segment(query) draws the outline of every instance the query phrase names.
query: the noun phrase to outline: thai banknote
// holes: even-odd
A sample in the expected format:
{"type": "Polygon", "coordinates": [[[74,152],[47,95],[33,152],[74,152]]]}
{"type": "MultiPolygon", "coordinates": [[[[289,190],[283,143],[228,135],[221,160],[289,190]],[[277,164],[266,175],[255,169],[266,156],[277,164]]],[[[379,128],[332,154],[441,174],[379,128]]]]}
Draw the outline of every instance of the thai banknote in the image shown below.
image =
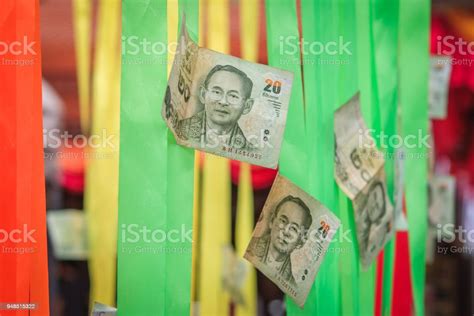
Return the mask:
{"type": "Polygon", "coordinates": [[[248,263],[236,254],[232,246],[225,246],[223,249],[222,281],[223,289],[227,291],[235,304],[245,305],[245,301],[243,293],[243,287],[244,283],[249,271],[248,263]]]}
{"type": "Polygon", "coordinates": [[[64,210],[55,210],[47,213],[47,219],[48,229],[51,239],[54,253],[56,258],[62,260],[87,260],[88,254],[88,249],[86,223],[83,211],[71,209],[66,209],[64,210]]]}
{"type": "Polygon", "coordinates": [[[433,175],[429,181],[428,188],[428,195],[429,225],[430,229],[435,231],[440,230],[440,234],[444,236],[448,233],[443,229],[443,225],[451,224],[455,224],[455,178],[449,175],[433,175]]]}
{"type": "Polygon", "coordinates": [[[448,95],[452,64],[452,58],[449,56],[434,55],[430,57],[429,89],[429,114],[431,118],[438,119],[442,119],[446,118],[447,114],[448,95]]]}
{"type": "Polygon", "coordinates": [[[248,260],[300,306],[303,306],[313,283],[320,265],[326,253],[330,243],[340,224],[339,219],[323,205],[283,176],[278,175],[273,185],[244,256],[248,260]]]}
{"type": "Polygon", "coordinates": [[[162,115],[178,144],[225,157],[271,168],[276,168],[285,127],[293,79],[292,73],[264,65],[253,63],[231,56],[200,47],[191,40],[183,23],[176,54],[169,78],[162,109],[162,115]]]}
{"type": "Polygon", "coordinates": [[[360,111],[359,94],[356,95],[335,112],[335,119],[334,123],[335,133],[335,177],[337,182],[346,195],[352,200],[362,190],[384,164],[383,153],[377,150],[375,143],[368,128],[367,128],[360,111]]]}
{"type": "Polygon", "coordinates": [[[375,176],[370,180],[365,188],[354,198],[353,203],[354,215],[357,231],[357,236],[359,248],[359,255],[363,267],[368,267],[376,258],[379,252],[385,245],[388,240],[393,236],[394,228],[394,216],[393,207],[388,197],[385,176],[384,168],[381,168],[375,176]]]}
{"type": "Polygon", "coordinates": [[[383,153],[378,150],[372,136],[363,119],[360,109],[359,93],[357,94],[335,112],[335,178],[340,188],[352,201],[357,229],[357,235],[360,259],[363,266],[368,267],[393,234],[394,228],[394,212],[393,207],[388,197],[384,167],[385,162],[383,153]]]}

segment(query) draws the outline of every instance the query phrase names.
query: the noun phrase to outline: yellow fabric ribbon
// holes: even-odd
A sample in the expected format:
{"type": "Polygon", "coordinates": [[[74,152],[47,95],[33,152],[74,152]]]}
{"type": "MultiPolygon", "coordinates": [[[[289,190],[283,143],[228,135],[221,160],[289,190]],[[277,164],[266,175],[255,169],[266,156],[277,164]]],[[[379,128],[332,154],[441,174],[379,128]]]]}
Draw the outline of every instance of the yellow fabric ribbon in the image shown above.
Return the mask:
{"type": "MultiPolygon", "coordinates": [[[[229,161],[224,158],[206,154],[204,159],[203,176],[201,222],[201,234],[199,277],[199,286],[200,314],[212,316],[228,315],[229,307],[229,295],[222,289],[222,277],[223,247],[230,244],[231,206],[231,195],[229,161]]],[[[228,0],[207,0],[207,6],[202,9],[207,10],[208,23],[207,48],[224,53],[229,53],[229,4],[228,0]]]]}
{"type": "Polygon", "coordinates": [[[212,155],[206,155],[204,160],[203,175],[201,223],[201,245],[199,273],[199,286],[200,314],[214,316],[227,315],[229,307],[229,295],[223,289],[221,275],[222,277],[223,247],[230,244],[230,220],[231,202],[230,177],[228,160],[224,158],[212,155]]]}
{"type": "MultiPolygon", "coordinates": [[[[254,211],[253,194],[251,180],[250,164],[245,163],[241,163],[241,167],[239,181],[236,226],[236,251],[238,256],[243,257],[246,249],[250,241],[254,226],[254,211]]],[[[248,272],[242,288],[242,293],[244,298],[245,306],[239,305],[236,306],[236,316],[253,316],[257,314],[257,295],[256,272],[252,265],[247,261],[245,261],[249,272],[248,272]]]]}
{"type": "Polygon", "coordinates": [[[110,137],[110,143],[105,142],[87,152],[90,156],[86,172],[85,207],[88,228],[90,253],[89,264],[91,283],[90,302],[98,301],[108,305],[115,305],[117,229],[119,136],[120,80],[120,0],[101,0],[99,3],[97,36],[93,78],[91,135],[98,135],[102,137],[110,137]]]}
{"type": "Polygon", "coordinates": [[[73,0],[74,31],[75,41],[76,66],[78,86],[78,92],[80,115],[80,120],[82,132],[85,134],[89,134],[90,112],[89,104],[90,90],[90,60],[91,46],[90,41],[91,37],[92,13],[92,0],[73,0]]]}
{"type": "MultiPolygon", "coordinates": [[[[239,181],[236,228],[236,251],[238,256],[243,256],[252,234],[254,226],[254,214],[253,193],[251,181],[251,176],[250,165],[245,163],[241,163],[241,167],[239,181]]],[[[257,62],[258,50],[258,43],[259,25],[258,21],[259,9],[259,2],[254,0],[240,0],[240,21],[241,29],[240,40],[243,58],[253,62],[257,62]]],[[[236,305],[236,316],[252,316],[257,314],[257,287],[256,272],[252,265],[246,261],[249,271],[241,292],[244,296],[245,306],[236,305]]]]}

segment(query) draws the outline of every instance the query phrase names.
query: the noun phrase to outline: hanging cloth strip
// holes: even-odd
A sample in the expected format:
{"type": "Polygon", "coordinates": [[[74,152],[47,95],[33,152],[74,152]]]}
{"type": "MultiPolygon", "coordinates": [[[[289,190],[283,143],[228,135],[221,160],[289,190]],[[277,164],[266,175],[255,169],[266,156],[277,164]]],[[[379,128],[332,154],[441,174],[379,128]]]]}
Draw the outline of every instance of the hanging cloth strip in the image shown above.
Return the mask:
{"type": "Polygon", "coordinates": [[[91,50],[92,8],[92,0],[74,0],[73,3],[74,35],[75,47],[78,90],[81,129],[84,134],[89,134],[90,130],[90,74],[91,50]]]}
{"type": "MultiPolygon", "coordinates": [[[[204,155],[202,182],[202,201],[200,239],[200,253],[199,286],[198,291],[201,315],[227,315],[229,311],[229,296],[223,289],[221,279],[223,256],[223,247],[231,244],[231,189],[229,160],[209,154],[204,155]]],[[[230,46],[229,17],[229,0],[207,0],[205,6],[207,21],[206,48],[223,53],[229,53],[230,46]]]]}
{"type": "MultiPolygon", "coordinates": [[[[193,199],[193,151],[178,147],[169,133],[165,123],[161,118],[161,107],[167,83],[167,62],[171,62],[167,57],[167,51],[150,53],[144,50],[136,52],[122,46],[121,125],[120,174],[118,256],[118,314],[126,315],[181,315],[190,313],[191,280],[191,258],[192,242],[185,237],[176,242],[169,240],[160,242],[142,238],[134,239],[135,234],[128,234],[144,228],[167,233],[177,230],[186,234],[192,229],[193,199]]],[[[125,39],[137,37],[169,47],[168,34],[168,22],[177,31],[177,14],[186,11],[188,28],[195,31],[197,27],[198,8],[192,2],[180,1],[176,10],[176,4],[170,2],[169,10],[166,2],[155,0],[144,3],[128,0],[122,2],[122,35],[125,39]],[[174,15],[168,17],[169,11],[174,15]]]]}
{"type": "MultiPolygon", "coordinates": [[[[417,135],[426,135],[428,130],[428,87],[429,53],[430,1],[426,0],[414,1],[400,0],[399,15],[400,13],[399,34],[400,100],[402,112],[402,137],[417,135]]],[[[427,148],[406,148],[405,173],[410,176],[406,178],[405,189],[409,234],[408,232],[409,241],[411,272],[415,310],[415,315],[424,315],[425,257],[425,245],[427,229],[427,179],[428,175],[427,148]]]]}
{"type": "Polygon", "coordinates": [[[117,225],[118,199],[119,132],[120,85],[120,2],[113,0],[100,0],[98,11],[98,26],[93,78],[92,107],[91,135],[110,135],[110,141],[94,148],[88,148],[87,154],[89,158],[86,171],[84,208],[86,213],[89,245],[89,268],[91,281],[90,300],[91,307],[95,301],[115,307],[116,287],[117,225]]]}
{"type": "Polygon", "coordinates": [[[0,246],[0,314],[5,315],[49,315],[46,226],[43,155],[42,139],[41,56],[40,18],[39,1],[23,0],[7,0],[0,3],[0,38],[6,43],[24,43],[25,47],[20,48],[16,45],[10,45],[10,49],[0,56],[0,83],[2,87],[0,91],[0,133],[2,140],[0,148],[0,162],[2,166],[0,188],[1,229],[7,234],[2,234],[2,242],[0,246]],[[20,303],[33,304],[20,311],[8,312],[6,303],[20,303]],[[19,55],[17,49],[23,50],[19,55]]]}

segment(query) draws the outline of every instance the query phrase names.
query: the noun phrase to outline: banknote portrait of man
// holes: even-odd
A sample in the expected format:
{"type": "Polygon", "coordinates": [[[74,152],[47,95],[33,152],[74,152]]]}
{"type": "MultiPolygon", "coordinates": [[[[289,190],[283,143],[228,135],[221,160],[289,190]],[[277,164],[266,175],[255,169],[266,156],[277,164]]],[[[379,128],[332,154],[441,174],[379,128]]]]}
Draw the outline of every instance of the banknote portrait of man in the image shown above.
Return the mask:
{"type": "Polygon", "coordinates": [[[302,247],[305,243],[307,239],[309,229],[312,223],[312,216],[309,208],[300,198],[289,195],[280,200],[270,215],[266,232],[260,237],[253,237],[249,245],[248,252],[253,256],[257,258],[271,270],[276,272],[287,282],[296,288],[296,283],[293,275],[291,259],[291,255],[293,251],[302,247]]]}
{"type": "Polygon", "coordinates": [[[239,125],[238,122],[242,115],[246,115],[251,111],[254,101],[251,97],[253,82],[244,72],[231,65],[217,65],[210,70],[198,92],[200,102],[204,105],[204,109],[191,117],[181,120],[178,124],[178,133],[179,137],[200,143],[201,147],[216,147],[223,144],[236,148],[250,150],[255,148],[247,139],[239,125]]]}
{"type": "Polygon", "coordinates": [[[390,232],[392,223],[390,219],[388,222],[384,220],[387,210],[385,190],[383,183],[379,181],[375,181],[370,187],[365,200],[365,204],[362,208],[360,224],[358,226],[360,251],[364,259],[367,258],[380,249],[384,244],[386,237],[390,232]]]}

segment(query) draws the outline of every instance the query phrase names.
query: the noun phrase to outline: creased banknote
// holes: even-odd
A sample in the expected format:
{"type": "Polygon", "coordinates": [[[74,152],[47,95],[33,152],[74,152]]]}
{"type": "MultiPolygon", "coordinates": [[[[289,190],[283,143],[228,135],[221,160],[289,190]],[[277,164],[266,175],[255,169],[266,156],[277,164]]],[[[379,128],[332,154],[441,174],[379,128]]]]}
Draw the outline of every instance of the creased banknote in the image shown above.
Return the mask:
{"type": "Polygon", "coordinates": [[[336,111],[334,124],[336,140],[335,143],[336,148],[335,153],[335,165],[336,181],[344,192],[350,199],[354,199],[356,195],[360,192],[375,175],[384,164],[383,154],[378,151],[360,112],[359,97],[357,93],[352,99],[336,111]]]}
{"type": "Polygon", "coordinates": [[[290,181],[279,174],[273,185],[244,256],[250,262],[296,302],[302,308],[314,281],[317,272],[330,243],[340,224],[339,219],[323,205],[309,195],[290,181]]]}
{"type": "Polygon", "coordinates": [[[386,242],[392,237],[394,229],[394,219],[393,208],[388,197],[385,179],[384,168],[380,168],[377,174],[369,181],[367,186],[354,198],[353,203],[359,248],[361,262],[364,267],[368,267],[377,256],[380,250],[384,247],[386,242]]]}
{"type": "Polygon", "coordinates": [[[71,209],[65,209],[63,210],[55,210],[47,213],[47,221],[49,234],[50,234],[54,252],[56,258],[62,260],[87,260],[88,256],[88,249],[86,223],[83,211],[71,209]]]}
{"type": "Polygon", "coordinates": [[[353,98],[336,111],[335,116],[335,177],[340,188],[352,200],[356,224],[360,258],[363,266],[368,267],[393,234],[394,229],[394,214],[393,207],[388,197],[384,167],[384,154],[377,149],[374,141],[367,128],[360,111],[359,94],[356,94],[353,98]]]}
{"type": "Polygon", "coordinates": [[[197,46],[189,37],[183,21],[176,55],[169,78],[162,109],[162,115],[178,144],[225,157],[271,168],[276,168],[278,161],[286,120],[293,78],[292,73],[264,65],[253,63],[197,46]]]}
{"type": "Polygon", "coordinates": [[[235,304],[245,305],[245,301],[243,293],[243,287],[244,283],[249,271],[248,264],[247,262],[236,254],[232,246],[225,246],[223,249],[222,280],[223,289],[229,293],[232,300],[235,304]]]}
{"type": "Polygon", "coordinates": [[[429,114],[430,118],[439,119],[444,119],[447,115],[447,111],[448,95],[452,64],[452,59],[450,56],[434,55],[430,57],[429,91],[429,114]]]}

